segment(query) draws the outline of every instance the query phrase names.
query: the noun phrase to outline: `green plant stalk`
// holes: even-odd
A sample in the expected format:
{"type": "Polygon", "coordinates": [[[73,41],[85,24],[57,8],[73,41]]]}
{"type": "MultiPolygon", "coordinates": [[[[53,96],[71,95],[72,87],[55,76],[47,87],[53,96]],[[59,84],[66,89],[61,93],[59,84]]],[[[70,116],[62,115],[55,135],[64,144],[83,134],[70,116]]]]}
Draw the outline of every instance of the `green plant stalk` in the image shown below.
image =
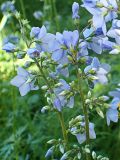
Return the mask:
{"type": "Polygon", "coordinates": [[[23,0],[20,0],[20,3],[23,15],[24,19],[26,19],[26,14],[24,5],[23,0]]]}
{"type": "Polygon", "coordinates": [[[58,112],[59,118],[61,124],[63,136],[64,140],[66,144],[68,143],[68,139],[65,125],[63,116],[62,112],[58,112]]]}
{"type": "Polygon", "coordinates": [[[59,28],[59,23],[57,15],[56,3],[55,0],[51,0],[52,7],[53,9],[53,13],[55,18],[56,26],[57,31],[59,31],[60,27],[59,28]]]}
{"type": "MultiPolygon", "coordinates": [[[[16,144],[16,120],[15,122],[16,116],[16,96],[14,88],[13,87],[12,94],[12,99],[13,103],[12,101],[13,115],[13,126],[12,129],[13,127],[13,132],[15,144],[16,144]]],[[[18,155],[17,148],[14,144],[15,150],[14,148],[15,154],[15,160],[18,160],[18,155]]],[[[13,73],[15,73],[15,69],[14,60],[14,54],[12,54],[13,68],[13,73]]]]}
{"type": "MultiPolygon", "coordinates": [[[[83,111],[85,118],[85,124],[86,138],[86,145],[90,145],[90,139],[89,136],[90,138],[89,133],[89,120],[87,107],[85,103],[85,99],[84,94],[82,87],[83,80],[82,75],[79,74],[79,70],[77,74],[79,86],[80,95],[82,103],[83,111]]],[[[90,160],[91,159],[89,153],[86,153],[86,160],[90,160]]],[[[77,69],[78,71],[78,68],[77,69]]]]}
{"type": "MultiPolygon", "coordinates": [[[[58,112],[58,114],[61,126],[62,130],[63,137],[65,142],[66,142],[66,145],[68,143],[68,139],[65,125],[63,116],[62,112],[58,112]]],[[[54,92],[50,85],[48,80],[47,79],[42,68],[37,60],[35,58],[35,62],[40,72],[40,73],[43,77],[48,87],[53,94],[54,92]]]]}

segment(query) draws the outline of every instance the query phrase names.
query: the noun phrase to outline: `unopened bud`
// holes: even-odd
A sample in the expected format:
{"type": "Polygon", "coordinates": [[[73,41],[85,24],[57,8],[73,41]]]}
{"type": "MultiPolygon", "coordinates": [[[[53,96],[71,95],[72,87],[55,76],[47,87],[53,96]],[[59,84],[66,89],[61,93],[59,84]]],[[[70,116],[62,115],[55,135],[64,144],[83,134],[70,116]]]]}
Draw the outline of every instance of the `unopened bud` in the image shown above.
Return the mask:
{"type": "Polygon", "coordinates": [[[43,90],[47,90],[48,89],[47,85],[45,85],[40,88],[43,90]]]}
{"type": "Polygon", "coordinates": [[[95,159],[96,159],[96,154],[93,150],[92,154],[92,158],[95,159]]]}

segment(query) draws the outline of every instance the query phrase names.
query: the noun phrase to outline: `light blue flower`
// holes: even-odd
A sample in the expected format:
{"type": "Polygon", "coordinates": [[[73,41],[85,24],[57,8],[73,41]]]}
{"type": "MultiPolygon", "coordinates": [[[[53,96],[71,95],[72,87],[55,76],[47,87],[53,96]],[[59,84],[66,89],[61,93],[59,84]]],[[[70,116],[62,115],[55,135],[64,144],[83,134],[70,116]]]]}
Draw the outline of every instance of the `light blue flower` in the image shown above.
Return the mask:
{"type": "Polygon", "coordinates": [[[11,81],[11,84],[14,86],[18,87],[20,92],[21,96],[25,96],[29,91],[34,90],[38,90],[39,88],[39,87],[34,85],[36,79],[34,78],[36,77],[24,69],[20,67],[18,67],[17,72],[18,75],[14,77],[11,81]]]}
{"type": "Polygon", "coordinates": [[[106,64],[100,64],[99,60],[97,59],[99,58],[94,57],[96,58],[93,58],[91,65],[87,66],[84,71],[85,73],[85,75],[86,73],[88,77],[92,77],[90,76],[93,75],[97,78],[93,79],[93,83],[95,84],[99,82],[100,83],[105,84],[109,81],[108,80],[106,76],[107,74],[110,70],[110,66],[106,64]]]}
{"type": "Polygon", "coordinates": [[[72,6],[72,14],[73,12],[72,18],[75,19],[79,19],[80,18],[79,13],[79,4],[75,2],[74,2],[72,6]]]}
{"type": "Polygon", "coordinates": [[[10,42],[10,43],[15,44],[17,44],[19,42],[19,38],[18,37],[11,34],[12,35],[8,35],[3,41],[3,45],[4,45],[10,42]]]}
{"type": "Polygon", "coordinates": [[[51,34],[52,33],[47,33],[47,31],[45,27],[46,26],[42,26],[38,35],[38,38],[37,38],[40,42],[41,43],[36,43],[36,47],[37,49],[42,51],[51,53],[51,51],[50,47],[52,42],[55,38],[55,35],[51,34]]]}
{"type": "Polygon", "coordinates": [[[53,34],[49,33],[48,34],[45,26],[40,27],[42,28],[37,27],[33,27],[31,30],[30,35],[33,39],[34,37],[36,41],[36,49],[40,50],[44,52],[48,52],[51,53],[50,46],[51,46],[51,42],[55,39],[55,36],[53,34]]]}
{"type": "Polygon", "coordinates": [[[112,91],[109,92],[109,95],[113,97],[116,97],[120,99],[120,88],[116,88],[116,90],[112,91]]]}
{"type": "Polygon", "coordinates": [[[33,14],[36,19],[39,20],[43,17],[43,13],[40,11],[35,11],[34,14],[33,14]]]}
{"type": "MultiPolygon", "coordinates": [[[[80,144],[84,143],[86,141],[86,137],[85,126],[85,122],[81,122],[80,125],[80,126],[84,128],[84,131],[81,133],[77,133],[77,134],[74,132],[78,129],[75,127],[71,129],[71,130],[74,135],[75,135],[79,143],[80,144]],[[75,133],[75,134],[74,134],[74,133],[75,133]]],[[[90,139],[96,139],[96,134],[94,128],[94,124],[93,123],[89,123],[89,133],[90,139]]]]}
{"type": "Polygon", "coordinates": [[[79,33],[76,29],[75,31],[71,32],[73,31],[64,31],[62,35],[61,33],[56,33],[56,37],[51,46],[52,55],[52,59],[57,62],[59,63],[57,64],[67,64],[68,62],[67,53],[72,54],[71,51],[73,51],[77,47],[79,39],[79,33]]]}
{"type": "Polygon", "coordinates": [[[15,45],[9,42],[5,44],[2,49],[9,53],[13,53],[15,51],[16,47],[15,45]]]}
{"type": "Polygon", "coordinates": [[[120,99],[118,98],[114,98],[111,103],[109,108],[108,109],[106,113],[107,123],[108,127],[109,126],[111,121],[116,122],[118,122],[118,110],[117,110],[119,106],[120,108],[120,99]]]}
{"type": "Polygon", "coordinates": [[[66,81],[62,79],[60,79],[59,82],[60,85],[54,89],[55,96],[54,103],[54,107],[59,111],[61,111],[63,107],[67,106],[71,108],[73,108],[74,104],[74,96],[70,96],[69,98],[66,97],[66,93],[70,93],[70,89],[71,89],[70,85],[66,83],[66,81]],[[64,91],[65,95],[63,93],[64,91]]]}
{"type": "Polygon", "coordinates": [[[94,31],[94,28],[92,27],[90,28],[86,28],[83,32],[84,38],[89,38],[87,37],[91,36],[94,31]]]}
{"type": "Polygon", "coordinates": [[[107,36],[108,36],[115,39],[117,44],[119,44],[120,46],[120,20],[115,19],[114,21],[113,19],[112,26],[108,32],[107,31],[107,36]]]}
{"type": "Polygon", "coordinates": [[[34,38],[38,38],[38,36],[40,32],[41,29],[38,27],[32,27],[30,34],[31,37],[34,38]]]}
{"type": "Polygon", "coordinates": [[[15,8],[14,3],[10,1],[5,1],[7,2],[2,3],[1,8],[2,13],[5,14],[9,12],[15,12],[15,8]]]}
{"type": "Polygon", "coordinates": [[[67,51],[66,44],[65,46],[65,41],[63,35],[61,33],[57,32],[55,38],[52,42],[50,48],[51,46],[52,58],[53,60],[59,64],[63,64],[68,63],[68,60],[66,55],[67,51]]]}
{"type": "Polygon", "coordinates": [[[107,50],[107,52],[108,50],[111,55],[111,52],[115,49],[116,45],[116,43],[109,41],[108,37],[95,36],[97,37],[93,37],[91,41],[92,42],[88,42],[88,48],[92,50],[98,54],[100,54],[105,51],[107,50]]]}
{"type": "Polygon", "coordinates": [[[102,28],[102,30],[104,34],[105,36],[106,34],[106,22],[110,21],[116,18],[117,18],[117,12],[118,8],[116,0],[99,0],[101,1],[95,0],[83,0],[83,4],[82,6],[86,8],[93,16],[93,25],[97,31],[98,28],[102,28]]]}
{"type": "Polygon", "coordinates": [[[27,50],[27,54],[28,54],[30,58],[34,59],[35,58],[40,58],[40,51],[35,48],[31,48],[27,50]]]}
{"type": "Polygon", "coordinates": [[[63,34],[64,42],[66,46],[69,50],[74,49],[75,49],[78,43],[79,39],[79,34],[78,30],[73,30],[75,31],[64,31],[63,34]]]}
{"type": "Polygon", "coordinates": [[[68,77],[69,76],[69,72],[68,67],[65,67],[61,64],[59,64],[56,68],[56,73],[59,74],[64,75],[62,76],[68,77]]]}
{"type": "Polygon", "coordinates": [[[82,41],[82,43],[81,41],[78,47],[79,49],[77,56],[77,60],[78,60],[82,57],[83,57],[87,58],[85,57],[89,54],[88,51],[88,43],[86,41],[82,41]]]}

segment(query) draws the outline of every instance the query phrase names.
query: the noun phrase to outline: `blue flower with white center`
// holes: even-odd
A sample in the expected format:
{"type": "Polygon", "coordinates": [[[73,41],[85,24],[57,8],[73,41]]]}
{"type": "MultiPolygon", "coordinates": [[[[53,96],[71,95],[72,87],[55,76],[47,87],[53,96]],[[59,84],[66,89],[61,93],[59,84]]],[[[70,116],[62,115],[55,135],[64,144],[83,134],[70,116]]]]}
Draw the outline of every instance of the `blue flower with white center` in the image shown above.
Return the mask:
{"type": "Polygon", "coordinates": [[[114,98],[111,103],[109,108],[108,109],[106,113],[107,123],[108,127],[109,126],[111,121],[116,122],[118,122],[118,110],[117,110],[119,106],[120,108],[120,99],[118,98],[114,98]]]}
{"type": "Polygon", "coordinates": [[[1,6],[1,10],[3,14],[5,14],[9,12],[15,12],[15,8],[14,3],[10,1],[8,1],[4,2],[1,6]]]}
{"type": "Polygon", "coordinates": [[[40,51],[35,48],[31,48],[27,50],[27,54],[28,54],[30,58],[34,59],[35,58],[40,58],[40,51]]]}
{"type": "Polygon", "coordinates": [[[87,66],[84,70],[85,73],[89,78],[92,77],[93,74],[95,76],[95,80],[93,77],[93,82],[94,84],[99,83],[105,84],[109,81],[108,80],[106,76],[107,74],[110,70],[110,66],[106,64],[100,64],[99,60],[97,59],[99,58],[94,57],[96,58],[93,58],[91,65],[87,66]]]}
{"type": "Polygon", "coordinates": [[[75,19],[79,19],[80,18],[79,13],[79,4],[75,2],[74,2],[72,6],[72,14],[73,12],[72,18],[75,19]]]}
{"type": "Polygon", "coordinates": [[[55,88],[54,90],[55,96],[54,103],[54,107],[59,111],[61,111],[63,107],[67,106],[71,108],[73,108],[74,104],[74,97],[73,96],[69,96],[67,99],[67,95],[70,94],[70,89],[71,89],[69,84],[67,84],[65,80],[61,79],[59,81],[59,87],[55,88]]]}
{"type": "MultiPolygon", "coordinates": [[[[79,143],[80,144],[84,143],[86,140],[85,124],[85,122],[80,122],[80,128],[81,126],[83,131],[80,130],[78,134],[78,128],[76,127],[72,128],[71,131],[72,134],[75,135],[79,143]]],[[[89,131],[90,139],[96,139],[96,134],[94,128],[94,124],[93,123],[89,123],[89,131]]]]}
{"type": "Polygon", "coordinates": [[[36,79],[34,78],[36,77],[24,69],[20,67],[18,67],[17,72],[18,75],[14,77],[11,81],[11,84],[14,86],[18,87],[20,92],[21,96],[25,96],[29,91],[34,90],[38,90],[39,88],[39,87],[34,85],[36,79]]]}
{"type": "Polygon", "coordinates": [[[15,45],[9,42],[5,44],[2,49],[9,53],[13,53],[15,51],[16,47],[15,45]]]}

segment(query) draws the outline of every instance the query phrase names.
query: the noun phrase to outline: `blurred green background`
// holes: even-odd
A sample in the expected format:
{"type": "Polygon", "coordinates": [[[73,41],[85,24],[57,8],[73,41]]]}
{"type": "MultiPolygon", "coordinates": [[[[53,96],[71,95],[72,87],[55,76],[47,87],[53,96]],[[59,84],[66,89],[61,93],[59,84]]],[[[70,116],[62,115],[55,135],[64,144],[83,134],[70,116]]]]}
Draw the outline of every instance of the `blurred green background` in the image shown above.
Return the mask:
{"type": "MultiPolygon", "coordinates": [[[[10,81],[12,77],[16,74],[15,68],[19,63],[23,64],[22,60],[16,61],[14,63],[12,57],[8,54],[0,50],[0,160],[45,160],[44,156],[46,151],[49,147],[45,142],[50,139],[62,137],[60,126],[55,113],[41,114],[41,108],[46,104],[43,92],[42,90],[30,93],[24,97],[20,97],[18,90],[10,85],[10,81]]],[[[43,23],[47,26],[49,31],[53,33],[57,31],[61,32],[66,29],[71,30],[75,29],[71,16],[71,7],[74,0],[46,0],[42,1],[38,0],[16,0],[15,5],[18,11],[20,11],[23,16],[23,18],[28,19],[30,26],[37,26],[41,27],[43,23]],[[39,20],[35,19],[33,13],[38,10],[43,13],[43,17],[39,20]]],[[[97,139],[93,142],[93,149],[97,151],[100,155],[104,153],[110,157],[110,160],[120,160],[120,123],[116,124],[112,124],[108,129],[105,119],[97,118],[94,114],[92,120],[96,125],[95,129],[97,134],[97,139]]],[[[111,66],[111,72],[109,75],[109,81],[110,83],[106,86],[98,86],[95,90],[96,97],[98,95],[107,94],[109,90],[114,89],[120,81],[120,55],[115,55],[111,56],[107,54],[108,55],[100,56],[100,57],[103,62],[108,62],[111,66]]],[[[12,33],[20,36],[17,25],[18,25],[15,19],[11,17],[5,24],[0,33],[0,46],[2,46],[2,41],[7,35],[12,33]]],[[[75,109],[71,110],[64,109],[64,112],[66,124],[74,116],[79,114],[79,109],[75,107],[75,109]]],[[[81,9],[80,14],[81,17],[80,22],[80,27],[82,28],[90,17],[87,12],[81,9]]],[[[76,139],[72,136],[70,138],[71,143],[76,143],[76,139]]],[[[2,22],[3,16],[0,11],[0,18],[2,22]]],[[[0,6],[2,3],[6,0],[0,0],[0,6]]],[[[75,1],[81,3],[80,0],[75,1]]]]}

